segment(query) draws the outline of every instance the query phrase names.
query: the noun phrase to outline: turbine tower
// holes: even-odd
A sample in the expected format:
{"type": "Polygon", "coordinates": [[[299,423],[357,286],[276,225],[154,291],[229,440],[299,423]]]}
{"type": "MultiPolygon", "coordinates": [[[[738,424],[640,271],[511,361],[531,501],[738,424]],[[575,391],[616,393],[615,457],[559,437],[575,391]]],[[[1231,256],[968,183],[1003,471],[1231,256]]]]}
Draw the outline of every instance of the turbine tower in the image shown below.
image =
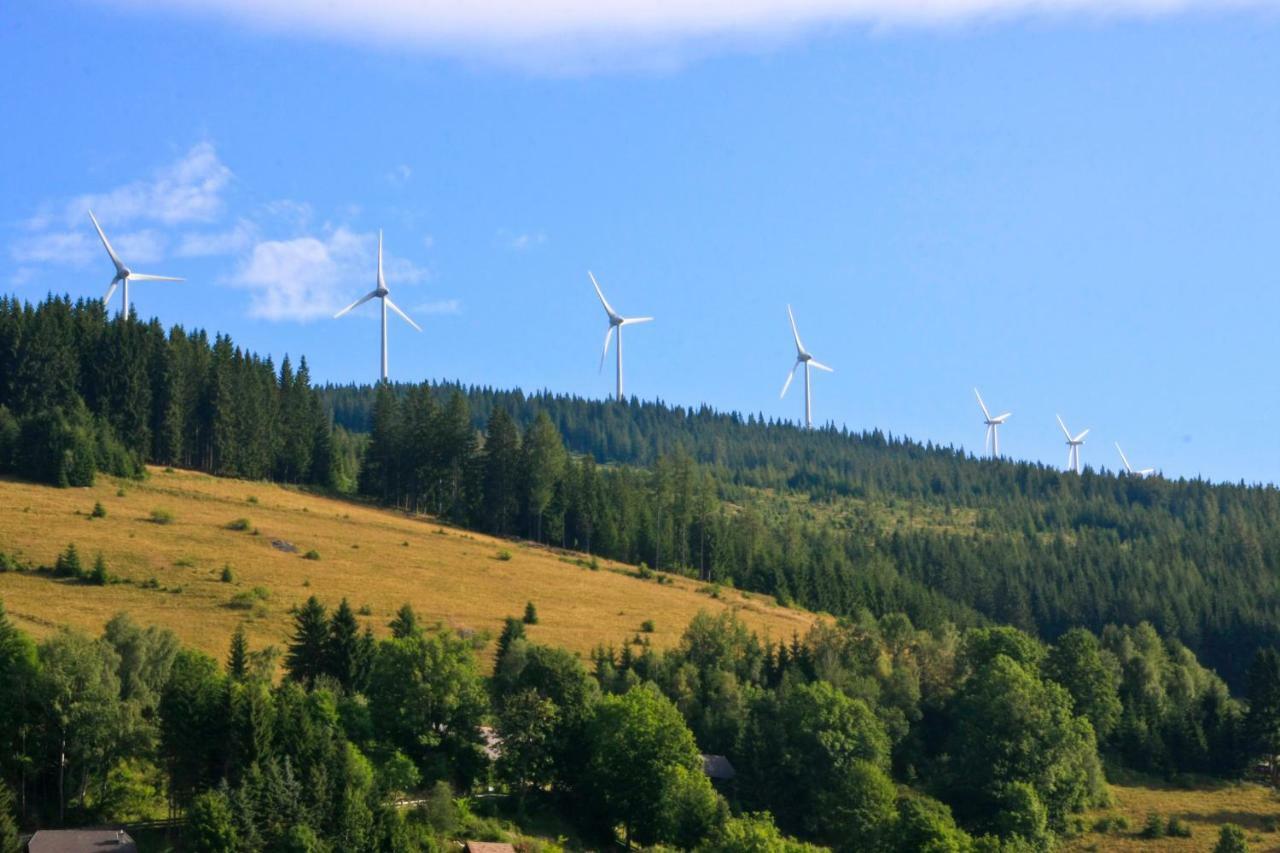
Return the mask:
{"type": "Polygon", "coordinates": [[[106,236],[91,210],[88,210],[89,215],[106,250],[116,269],[116,275],[111,281],[109,289],[103,299],[103,304],[108,305],[118,286],[123,285],[121,316],[127,318],[129,309],[129,285],[131,281],[157,281],[180,282],[185,280],[182,278],[136,273],[125,266],[113,249],[106,236]]]}
{"type": "Polygon", "coordinates": [[[785,396],[794,378],[796,370],[802,365],[804,366],[805,419],[806,427],[811,429],[813,425],[811,406],[811,395],[810,368],[815,368],[828,372],[834,372],[832,368],[816,361],[804,347],[799,336],[791,306],[787,305],[787,310],[797,350],[796,360],[787,378],[780,395],[780,399],[785,396]]]}
{"type": "Polygon", "coordinates": [[[654,317],[623,317],[614,311],[604,296],[600,287],[593,274],[588,270],[589,277],[609,319],[609,326],[605,339],[600,364],[601,372],[615,329],[617,330],[616,365],[616,400],[623,401],[623,365],[622,326],[653,321],[654,317]]]}
{"type": "Polygon", "coordinates": [[[387,309],[391,308],[416,330],[422,332],[421,328],[390,299],[383,272],[383,264],[382,233],[380,229],[379,234],[376,288],[334,315],[335,319],[339,318],[364,303],[376,297],[381,300],[381,348],[380,377],[382,382],[386,382],[388,378],[387,315],[387,309]]]}
{"type": "Polygon", "coordinates": [[[1140,478],[1144,478],[1154,473],[1155,469],[1150,467],[1136,470],[1132,467],[1117,441],[1115,446],[1121,458],[1127,473],[1131,476],[1135,476],[1140,478]]]}
{"type": "Polygon", "coordinates": [[[984,443],[984,450],[990,447],[992,459],[1000,457],[998,428],[1005,423],[1012,413],[1007,412],[995,417],[991,416],[977,388],[974,391],[984,416],[984,422],[987,427],[984,443]]]}
{"type": "Polygon", "coordinates": [[[1065,436],[1069,451],[1067,469],[1074,470],[1076,474],[1081,474],[1080,448],[1090,430],[1086,429],[1074,437],[1070,433],[1059,415],[1057,420],[1065,436]]]}

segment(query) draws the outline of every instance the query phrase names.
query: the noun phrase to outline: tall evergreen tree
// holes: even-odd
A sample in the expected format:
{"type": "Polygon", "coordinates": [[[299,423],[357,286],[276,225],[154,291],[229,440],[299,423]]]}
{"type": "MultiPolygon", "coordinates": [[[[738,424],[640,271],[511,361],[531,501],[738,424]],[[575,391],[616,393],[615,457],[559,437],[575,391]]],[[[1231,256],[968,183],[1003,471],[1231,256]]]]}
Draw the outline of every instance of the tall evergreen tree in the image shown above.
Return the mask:
{"type": "Polygon", "coordinates": [[[520,478],[521,467],[519,434],[513,421],[504,409],[496,409],[493,414],[488,426],[484,448],[483,511],[482,522],[489,531],[501,535],[507,535],[513,532],[513,525],[519,509],[520,478]]]}
{"type": "Polygon", "coordinates": [[[237,625],[232,637],[226,667],[228,677],[238,681],[246,678],[248,665],[248,648],[243,625],[237,625]]]}
{"type": "Polygon", "coordinates": [[[313,594],[294,614],[294,632],[289,643],[286,656],[286,670],[289,678],[310,688],[318,677],[328,671],[330,640],[330,628],[326,609],[313,594]]]}

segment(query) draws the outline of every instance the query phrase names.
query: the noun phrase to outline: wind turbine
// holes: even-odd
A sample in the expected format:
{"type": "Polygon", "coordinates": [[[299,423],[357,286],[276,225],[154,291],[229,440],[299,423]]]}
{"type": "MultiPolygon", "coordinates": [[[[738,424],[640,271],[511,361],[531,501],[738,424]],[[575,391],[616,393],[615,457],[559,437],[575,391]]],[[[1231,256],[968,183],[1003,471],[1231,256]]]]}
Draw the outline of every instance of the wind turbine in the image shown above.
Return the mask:
{"type": "Polygon", "coordinates": [[[1010,411],[994,417],[991,416],[977,388],[974,391],[984,416],[984,422],[987,427],[984,443],[984,449],[990,447],[993,460],[999,457],[1000,453],[999,449],[998,428],[1005,423],[1012,413],[1010,411]]]}
{"type": "Polygon", "coordinates": [[[108,304],[118,287],[123,283],[123,290],[121,316],[128,318],[129,304],[129,285],[131,281],[157,281],[180,282],[185,280],[181,278],[155,275],[132,272],[129,268],[124,265],[113,249],[106,236],[91,210],[88,212],[98,234],[116,269],[116,275],[111,281],[109,289],[103,299],[104,305],[108,304]]]}
{"type": "Polygon", "coordinates": [[[1081,474],[1080,447],[1084,442],[1085,436],[1089,433],[1089,429],[1085,430],[1073,437],[1061,419],[1059,414],[1057,420],[1066,438],[1066,442],[1069,447],[1069,451],[1067,467],[1070,470],[1074,469],[1075,473],[1081,474]]]}
{"type": "Polygon", "coordinates": [[[796,370],[802,365],[804,366],[805,414],[806,427],[811,429],[813,425],[811,407],[811,399],[810,368],[816,368],[828,372],[834,372],[832,368],[816,361],[804,347],[799,336],[791,306],[787,305],[787,309],[797,351],[796,359],[780,394],[780,399],[785,396],[794,378],[796,370]]]}
{"type": "Polygon", "coordinates": [[[1148,476],[1154,473],[1155,469],[1150,467],[1136,470],[1132,467],[1117,441],[1115,444],[1121,458],[1127,473],[1132,476],[1143,478],[1148,476]]]}
{"type": "Polygon", "coordinates": [[[623,401],[623,377],[622,326],[653,321],[654,317],[623,317],[614,311],[604,296],[600,287],[593,274],[587,271],[597,294],[608,316],[609,326],[605,339],[600,364],[601,371],[616,327],[617,331],[616,366],[616,397],[618,401],[623,401]]]}
{"type": "Polygon", "coordinates": [[[383,273],[383,240],[381,229],[379,233],[376,288],[334,315],[334,319],[339,318],[360,305],[376,297],[381,300],[381,381],[386,382],[388,378],[387,327],[387,309],[390,308],[398,314],[417,331],[422,332],[421,328],[389,298],[389,291],[386,285],[383,273]]]}

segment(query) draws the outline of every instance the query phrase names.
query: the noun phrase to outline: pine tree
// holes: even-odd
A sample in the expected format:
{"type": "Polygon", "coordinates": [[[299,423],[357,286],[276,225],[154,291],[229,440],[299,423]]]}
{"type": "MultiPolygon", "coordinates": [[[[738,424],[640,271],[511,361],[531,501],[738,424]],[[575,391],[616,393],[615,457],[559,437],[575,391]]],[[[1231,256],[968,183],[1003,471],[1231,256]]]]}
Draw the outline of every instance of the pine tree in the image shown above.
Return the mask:
{"type": "Polygon", "coordinates": [[[325,671],[339,682],[345,690],[357,690],[362,686],[360,683],[364,668],[362,660],[359,623],[347,599],[343,598],[329,621],[327,642],[325,671]]]}
{"type": "Polygon", "coordinates": [[[247,676],[248,660],[248,647],[243,625],[238,625],[233,633],[226,667],[227,673],[233,680],[242,680],[247,676]]]}
{"type": "Polygon", "coordinates": [[[524,622],[514,617],[509,617],[505,620],[503,629],[497,642],[496,655],[496,660],[501,662],[513,642],[525,637],[524,622]]]}
{"type": "Polygon", "coordinates": [[[88,577],[89,582],[96,585],[106,585],[110,580],[104,557],[100,551],[96,556],[92,569],[88,577]]]}
{"type": "Polygon", "coordinates": [[[326,609],[315,596],[311,596],[302,607],[295,612],[295,629],[287,649],[286,660],[286,671],[290,679],[300,682],[308,688],[314,685],[315,679],[327,671],[329,636],[329,626],[326,609]]]}
{"type": "Polygon", "coordinates": [[[540,411],[526,432],[523,444],[523,457],[525,500],[532,523],[532,534],[535,541],[543,541],[543,518],[555,494],[556,487],[563,475],[566,456],[560,433],[544,410],[540,411]]]}
{"type": "Polygon", "coordinates": [[[523,623],[529,625],[534,625],[538,623],[538,616],[536,608],[533,602],[528,601],[524,610],[523,623]]]}
{"type": "Polygon", "coordinates": [[[393,637],[399,639],[410,637],[420,633],[421,629],[418,623],[417,616],[410,604],[406,602],[399,609],[395,617],[389,624],[393,637]]]}
{"type": "Polygon", "coordinates": [[[487,529],[500,535],[510,534],[519,506],[520,449],[519,436],[514,423],[505,409],[500,408],[495,410],[489,421],[484,450],[483,501],[483,523],[487,529]]]}

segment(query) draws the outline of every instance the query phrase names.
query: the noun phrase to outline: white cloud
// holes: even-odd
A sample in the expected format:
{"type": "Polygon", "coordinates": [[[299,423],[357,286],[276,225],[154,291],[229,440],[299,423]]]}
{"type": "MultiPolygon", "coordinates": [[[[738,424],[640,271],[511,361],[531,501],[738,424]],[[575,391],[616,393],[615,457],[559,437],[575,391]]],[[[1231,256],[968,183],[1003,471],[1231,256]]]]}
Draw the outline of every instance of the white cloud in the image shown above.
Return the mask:
{"type": "Polygon", "coordinates": [[[136,181],[103,193],[84,194],[70,201],[65,207],[66,225],[78,224],[86,218],[86,209],[92,209],[105,227],[140,221],[148,221],[171,225],[193,222],[213,221],[223,209],[223,193],[232,178],[231,170],[221,162],[213,145],[208,142],[201,142],[193,147],[181,158],[156,172],[150,180],[136,181]]]}
{"type": "MultiPolygon", "coordinates": [[[[329,316],[372,289],[376,281],[376,233],[360,234],[341,226],[322,237],[307,236],[286,240],[259,241],[228,283],[251,291],[250,315],[267,320],[305,322],[329,316]]],[[[384,272],[390,289],[397,284],[416,284],[426,279],[428,273],[407,260],[384,253],[384,272]]]]}
{"type": "Polygon", "coordinates": [[[447,299],[420,303],[412,309],[414,313],[426,315],[456,315],[461,313],[462,303],[458,298],[447,299]]]}
{"type": "Polygon", "coordinates": [[[222,231],[194,232],[183,235],[176,248],[174,254],[180,257],[198,257],[237,254],[246,250],[252,245],[258,229],[254,223],[246,219],[240,219],[235,225],[222,231]]]}
{"type": "Polygon", "coordinates": [[[1146,16],[1221,9],[1275,9],[1276,0],[691,0],[682,3],[663,0],[483,0],[348,0],[339,3],[310,0],[99,0],[114,5],[149,10],[163,8],[224,18],[272,31],[313,34],[340,40],[405,45],[447,51],[482,48],[503,61],[523,62],[538,51],[567,52],[586,44],[617,54],[672,41],[732,37],[769,38],[832,24],[882,26],[950,24],[975,20],[1052,15],[1146,16]]]}
{"type": "Polygon", "coordinates": [[[90,260],[95,249],[96,239],[91,240],[88,234],[81,232],[70,232],[56,231],[25,237],[10,246],[10,256],[19,263],[50,264],[61,264],[75,266],[82,266],[90,260]]]}
{"type": "Polygon", "coordinates": [[[514,234],[504,231],[499,231],[499,240],[509,249],[516,251],[524,251],[546,242],[546,235],[542,232],[535,232],[514,234]]]}

